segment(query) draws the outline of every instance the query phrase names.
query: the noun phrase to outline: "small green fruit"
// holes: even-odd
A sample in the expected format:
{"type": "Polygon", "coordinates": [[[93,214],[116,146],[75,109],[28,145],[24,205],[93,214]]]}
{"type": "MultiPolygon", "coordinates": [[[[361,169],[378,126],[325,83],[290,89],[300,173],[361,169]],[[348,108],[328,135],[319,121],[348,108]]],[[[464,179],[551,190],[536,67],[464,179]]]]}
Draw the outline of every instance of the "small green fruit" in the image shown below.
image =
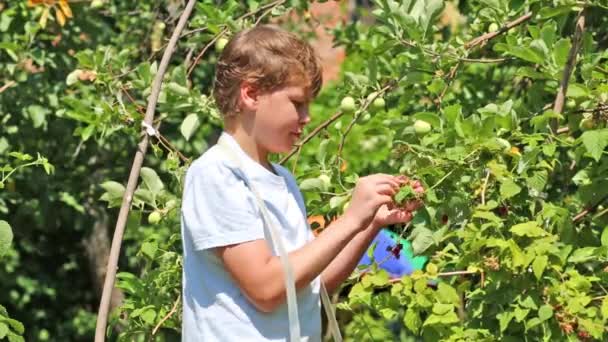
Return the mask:
{"type": "Polygon", "coordinates": [[[223,37],[220,37],[215,43],[215,48],[217,52],[222,52],[227,44],[229,40],[223,37]]]}
{"type": "Polygon", "coordinates": [[[584,118],[580,121],[579,125],[579,128],[583,131],[585,131],[590,130],[595,128],[595,123],[593,119],[594,118],[584,118]]]}
{"type": "Polygon", "coordinates": [[[428,263],[426,267],[426,271],[429,275],[433,276],[438,274],[438,267],[437,265],[433,263],[428,263]]]}
{"type": "Polygon", "coordinates": [[[148,222],[151,224],[155,225],[159,223],[161,221],[162,217],[161,213],[158,211],[154,211],[148,215],[148,222]]]}
{"type": "Polygon", "coordinates": [[[356,107],[355,101],[352,97],[348,96],[342,99],[340,106],[341,110],[346,113],[350,113],[355,111],[356,107]]]}
{"type": "Polygon", "coordinates": [[[566,103],[566,108],[569,109],[574,109],[576,106],[576,101],[573,99],[569,99],[566,103]]]}
{"type": "Polygon", "coordinates": [[[171,209],[175,207],[176,207],[177,203],[176,200],[170,200],[166,202],[165,207],[167,209],[171,209]]]}
{"type": "Polygon", "coordinates": [[[99,8],[103,6],[105,1],[103,0],[93,0],[90,5],[92,9],[93,8],[99,8]]]}
{"type": "Polygon", "coordinates": [[[489,33],[490,32],[494,32],[499,30],[499,27],[497,23],[491,23],[488,28],[489,33]]]}
{"type": "Polygon", "coordinates": [[[379,97],[375,99],[372,104],[372,108],[376,110],[382,110],[384,109],[386,104],[384,99],[381,97],[379,97]]]}
{"type": "Polygon", "coordinates": [[[430,132],[432,127],[431,126],[428,122],[421,120],[416,120],[413,126],[415,126],[414,127],[416,134],[420,135],[424,135],[430,132]]]}
{"type": "Polygon", "coordinates": [[[365,123],[369,121],[370,119],[371,121],[371,115],[370,113],[366,113],[362,115],[359,120],[360,123],[365,123]]]}

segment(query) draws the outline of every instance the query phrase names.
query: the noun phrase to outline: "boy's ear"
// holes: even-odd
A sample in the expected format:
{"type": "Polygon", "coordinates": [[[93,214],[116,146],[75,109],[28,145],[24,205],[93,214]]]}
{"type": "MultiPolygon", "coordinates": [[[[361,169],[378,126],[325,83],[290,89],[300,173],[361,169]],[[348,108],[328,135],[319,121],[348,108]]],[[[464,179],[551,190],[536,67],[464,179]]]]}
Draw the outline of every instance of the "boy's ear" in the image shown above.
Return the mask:
{"type": "Polygon", "coordinates": [[[254,111],[257,109],[258,99],[258,91],[249,83],[243,82],[240,87],[240,100],[242,109],[250,111],[254,111]]]}

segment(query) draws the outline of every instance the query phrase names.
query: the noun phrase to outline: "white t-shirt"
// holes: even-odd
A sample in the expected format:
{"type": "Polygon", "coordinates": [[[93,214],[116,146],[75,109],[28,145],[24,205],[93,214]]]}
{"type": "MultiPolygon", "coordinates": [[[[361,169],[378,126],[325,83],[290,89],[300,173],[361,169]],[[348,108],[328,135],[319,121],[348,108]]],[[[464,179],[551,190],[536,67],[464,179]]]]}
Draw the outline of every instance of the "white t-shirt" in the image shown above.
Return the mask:
{"type": "MultiPolygon", "coordinates": [[[[212,249],[216,247],[260,239],[272,240],[265,234],[261,212],[253,194],[245,184],[242,170],[217,146],[213,146],[192,163],[186,174],[182,205],[181,222],[183,249],[183,314],[182,341],[287,341],[289,334],[289,322],[286,302],[272,313],[264,313],[256,309],[243,294],[212,249]]],[[[276,226],[281,232],[288,252],[299,248],[314,238],[306,219],[306,211],[303,198],[295,180],[288,170],[277,164],[272,164],[278,175],[271,172],[249,157],[240,147],[234,138],[224,132],[221,138],[227,140],[242,163],[248,179],[261,195],[276,226]]],[[[321,341],[320,292],[320,279],[318,276],[310,285],[299,290],[297,294],[302,341],[321,341]]],[[[277,249],[273,248],[273,254],[278,255],[277,249]]]]}

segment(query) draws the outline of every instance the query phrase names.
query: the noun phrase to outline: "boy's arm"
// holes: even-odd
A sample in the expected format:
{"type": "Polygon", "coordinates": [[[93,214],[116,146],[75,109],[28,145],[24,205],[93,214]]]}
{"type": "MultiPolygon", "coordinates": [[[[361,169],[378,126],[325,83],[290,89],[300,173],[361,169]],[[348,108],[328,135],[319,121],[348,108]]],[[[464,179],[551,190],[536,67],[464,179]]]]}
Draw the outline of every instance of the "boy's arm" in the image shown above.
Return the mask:
{"type": "MultiPolygon", "coordinates": [[[[375,237],[380,232],[380,227],[376,227],[373,223],[368,228],[358,232],[350,242],[341,250],[337,256],[322,273],[321,277],[329,293],[331,293],[337,289],[343,281],[349,277],[358,264],[361,258],[368,248],[375,237]]],[[[330,230],[326,228],[324,234],[330,230]]]]}
{"type": "MultiPolygon", "coordinates": [[[[265,240],[256,240],[229,246],[219,247],[215,249],[228,271],[239,285],[244,294],[257,309],[264,312],[273,312],[286,298],[286,294],[283,267],[278,256],[273,256],[265,240]]],[[[315,239],[302,247],[288,254],[288,258],[292,267],[297,290],[307,285],[323,271],[338,254],[356,236],[367,236],[363,233],[358,233],[363,227],[355,220],[350,220],[347,216],[343,216],[332,224],[332,228],[321,234],[315,239]]],[[[347,258],[342,256],[341,260],[347,258]]],[[[354,246],[349,248],[354,250],[354,246]]]]}

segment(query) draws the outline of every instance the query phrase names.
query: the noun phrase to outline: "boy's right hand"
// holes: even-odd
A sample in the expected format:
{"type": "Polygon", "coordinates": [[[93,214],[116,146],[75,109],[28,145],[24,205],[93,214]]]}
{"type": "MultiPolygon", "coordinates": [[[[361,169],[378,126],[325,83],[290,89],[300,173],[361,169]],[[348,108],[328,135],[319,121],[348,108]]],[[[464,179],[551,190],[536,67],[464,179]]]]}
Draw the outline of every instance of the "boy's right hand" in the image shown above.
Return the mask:
{"type": "Polygon", "coordinates": [[[344,215],[353,220],[357,225],[362,230],[368,227],[374,218],[379,208],[383,205],[393,203],[393,197],[397,192],[402,184],[406,184],[406,179],[386,174],[373,174],[359,179],[353,191],[350,203],[344,215]]]}

